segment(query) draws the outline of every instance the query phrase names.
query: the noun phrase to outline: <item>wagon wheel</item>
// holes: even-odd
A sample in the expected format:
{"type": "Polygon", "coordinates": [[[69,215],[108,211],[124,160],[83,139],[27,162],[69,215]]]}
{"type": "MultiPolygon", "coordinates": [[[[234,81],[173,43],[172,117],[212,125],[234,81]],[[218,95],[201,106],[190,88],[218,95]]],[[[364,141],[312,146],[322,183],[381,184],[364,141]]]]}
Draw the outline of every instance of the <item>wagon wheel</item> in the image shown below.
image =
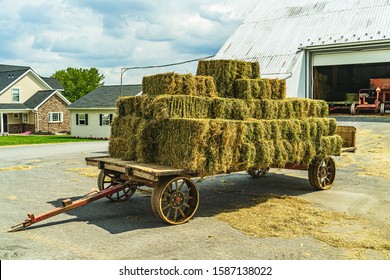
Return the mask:
{"type": "Polygon", "coordinates": [[[385,113],[385,103],[381,103],[380,106],[380,115],[384,115],[385,113]]]}
{"type": "MultiPolygon", "coordinates": [[[[108,174],[101,170],[98,176],[97,184],[98,184],[99,191],[112,187],[119,184],[124,184],[125,182],[123,179],[122,181],[118,175],[119,174],[108,174]]],[[[135,193],[137,185],[134,184],[130,184],[130,185],[122,190],[107,196],[107,198],[114,202],[118,202],[125,201],[128,199],[135,193]]]]}
{"type": "Polygon", "coordinates": [[[182,224],[191,219],[197,210],[199,203],[199,193],[194,182],[188,178],[184,177],[177,177],[162,182],[153,190],[152,201],[151,200],[153,212],[164,221],[172,225],[182,224]]]}
{"type": "Polygon", "coordinates": [[[309,181],[312,186],[316,189],[323,190],[330,189],[334,181],[336,173],[336,168],[335,163],[332,157],[325,156],[319,157],[313,160],[309,167],[308,173],[309,177],[309,181]]]}
{"type": "Polygon", "coordinates": [[[357,114],[356,113],[356,103],[352,103],[350,107],[350,113],[353,115],[357,114]]]}
{"type": "Polygon", "coordinates": [[[253,167],[249,169],[248,168],[247,173],[250,175],[255,178],[262,177],[266,175],[270,169],[269,167],[265,168],[259,168],[261,169],[254,167],[253,167]]]}

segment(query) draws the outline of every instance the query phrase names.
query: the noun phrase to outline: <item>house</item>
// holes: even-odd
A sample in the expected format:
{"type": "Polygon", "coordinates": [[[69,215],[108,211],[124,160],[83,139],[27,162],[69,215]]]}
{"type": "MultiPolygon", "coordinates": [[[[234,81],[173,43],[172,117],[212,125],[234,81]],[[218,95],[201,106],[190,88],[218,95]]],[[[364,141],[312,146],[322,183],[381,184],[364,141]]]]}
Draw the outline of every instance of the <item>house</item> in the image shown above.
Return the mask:
{"type": "Polygon", "coordinates": [[[142,91],[142,87],[141,83],[136,85],[119,85],[101,86],[77,100],[67,107],[71,114],[71,135],[77,137],[88,137],[107,138],[110,136],[111,128],[111,123],[116,112],[116,102],[119,97],[124,96],[134,96],[138,94],[142,91]]]}
{"type": "Polygon", "coordinates": [[[238,28],[224,44],[213,59],[237,59],[249,61],[259,61],[260,65],[261,78],[275,78],[286,79],[287,85],[287,97],[302,97],[332,100],[344,100],[346,93],[357,93],[361,88],[370,88],[370,78],[390,78],[390,26],[389,22],[390,6],[390,1],[386,0],[365,1],[353,0],[338,1],[334,0],[321,1],[311,0],[291,0],[271,1],[259,0],[256,6],[247,16],[238,28]]]}
{"type": "Polygon", "coordinates": [[[11,133],[22,133],[28,131],[35,133],[39,131],[50,132],[54,133],[61,132],[70,131],[70,117],[69,112],[66,108],[70,103],[62,94],[64,90],[61,84],[55,79],[43,77],[39,76],[34,70],[29,67],[8,65],[4,65],[0,64],[0,135],[11,133]]]}

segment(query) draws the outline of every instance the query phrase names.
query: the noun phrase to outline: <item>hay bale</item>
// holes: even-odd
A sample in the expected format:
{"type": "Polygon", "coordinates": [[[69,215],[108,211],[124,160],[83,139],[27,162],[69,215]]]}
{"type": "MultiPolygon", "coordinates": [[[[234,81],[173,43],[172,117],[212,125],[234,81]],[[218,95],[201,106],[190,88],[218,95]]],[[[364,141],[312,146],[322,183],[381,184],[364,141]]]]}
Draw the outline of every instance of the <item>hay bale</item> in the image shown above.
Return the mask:
{"type": "Polygon", "coordinates": [[[143,139],[139,135],[147,121],[142,118],[129,115],[130,116],[118,117],[114,118],[111,127],[111,134],[108,149],[110,155],[114,157],[125,158],[128,160],[137,160],[136,151],[139,139],[143,139]]]}
{"type": "Polygon", "coordinates": [[[281,100],[286,98],[286,81],[277,79],[263,79],[257,78],[259,79],[237,79],[234,83],[235,94],[234,97],[249,100],[253,98],[258,99],[266,99],[281,100]]]}
{"type": "Polygon", "coordinates": [[[173,72],[168,73],[160,74],[148,76],[144,76],[142,82],[142,88],[143,94],[148,95],[174,94],[175,92],[175,88],[176,84],[175,79],[177,78],[177,74],[173,72]]]}
{"type": "Polygon", "coordinates": [[[179,74],[172,72],[168,72],[170,73],[159,74],[148,76],[143,77],[142,85],[143,89],[143,94],[151,96],[164,95],[183,95],[206,96],[212,97],[217,95],[216,89],[214,81],[212,77],[207,77],[203,76],[197,77],[190,74],[179,74]]]}
{"type": "Polygon", "coordinates": [[[218,95],[216,87],[214,78],[210,76],[195,76],[194,79],[195,79],[195,83],[196,91],[195,95],[199,96],[210,97],[217,97],[218,95]]]}
{"type": "Polygon", "coordinates": [[[248,78],[248,79],[259,78],[260,68],[257,62],[247,62],[235,60],[206,60],[198,62],[197,75],[202,76],[210,76],[214,77],[217,89],[218,95],[221,97],[229,97],[231,98],[235,96],[234,88],[234,84],[235,80],[239,79],[248,78]]]}
{"type": "Polygon", "coordinates": [[[154,119],[141,121],[137,118],[123,117],[116,119],[113,125],[115,127],[109,147],[110,154],[128,160],[137,160],[143,162],[149,162],[197,171],[201,175],[210,175],[245,170],[252,166],[265,167],[272,165],[282,167],[288,163],[302,163],[308,165],[315,156],[320,153],[331,154],[339,154],[341,149],[341,137],[332,135],[334,119],[314,118],[302,120],[259,120],[247,121],[212,119],[154,119]],[[125,127],[130,128],[119,136],[118,132],[125,127]]]}
{"type": "Polygon", "coordinates": [[[242,99],[224,98],[213,98],[183,95],[160,95],[153,97],[148,96],[128,97],[121,97],[117,102],[117,112],[119,116],[131,115],[148,119],[157,118],[215,118],[240,120],[251,119],[293,119],[291,118],[302,119],[312,117],[322,118],[328,116],[328,105],[325,101],[304,99],[300,98],[288,98],[284,100],[252,100],[249,102],[242,99]]]}
{"type": "Polygon", "coordinates": [[[338,135],[333,135],[331,136],[321,137],[320,145],[318,149],[318,154],[333,155],[340,155],[343,142],[342,138],[338,135]]]}

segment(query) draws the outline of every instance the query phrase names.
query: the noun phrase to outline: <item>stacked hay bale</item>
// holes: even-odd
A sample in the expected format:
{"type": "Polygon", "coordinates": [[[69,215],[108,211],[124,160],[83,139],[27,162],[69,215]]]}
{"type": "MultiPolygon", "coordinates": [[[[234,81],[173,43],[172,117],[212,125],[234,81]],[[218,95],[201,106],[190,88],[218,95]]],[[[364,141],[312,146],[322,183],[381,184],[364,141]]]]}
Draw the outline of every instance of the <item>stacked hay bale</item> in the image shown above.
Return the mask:
{"type": "Polygon", "coordinates": [[[284,167],[288,163],[304,164],[308,165],[318,154],[337,155],[341,152],[342,139],[335,135],[337,121],[327,118],[328,108],[326,101],[291,98],[286,98],[286,85],[284,80],[272,80],[260,79],[260,71],[258,63],[251,63],[239,61],[224,61],[212,60],[199,62],[197,76],[168,73],[143,78],[143,96],[135,97],[124,97],[118,100],[117,105],[118,116],[114,119],[109,146],[109,155],[127,160],[148,162],[196,171],[200,176],[247,170],[252,167],[262,168],[272,166],[284,167]]]}

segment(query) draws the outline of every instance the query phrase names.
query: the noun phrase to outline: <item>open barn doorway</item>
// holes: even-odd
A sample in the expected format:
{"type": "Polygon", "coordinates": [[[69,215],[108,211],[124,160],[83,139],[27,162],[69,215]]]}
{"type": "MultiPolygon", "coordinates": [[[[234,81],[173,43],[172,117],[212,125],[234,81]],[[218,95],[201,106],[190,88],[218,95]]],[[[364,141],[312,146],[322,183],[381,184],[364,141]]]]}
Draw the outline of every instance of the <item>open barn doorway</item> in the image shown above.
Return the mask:
{"type": "Polygon", "coordinates": [[[313,95],[314,99],[320,99],[328,101],[343,101],[353,97],[353,94],[357,94],[360,89],[370,89],[370,79],[385,78],[390,78],[390,63],[377,63],[373,64],[355,64],[345,65],[323,66],[313,66],[313,95]]]}

